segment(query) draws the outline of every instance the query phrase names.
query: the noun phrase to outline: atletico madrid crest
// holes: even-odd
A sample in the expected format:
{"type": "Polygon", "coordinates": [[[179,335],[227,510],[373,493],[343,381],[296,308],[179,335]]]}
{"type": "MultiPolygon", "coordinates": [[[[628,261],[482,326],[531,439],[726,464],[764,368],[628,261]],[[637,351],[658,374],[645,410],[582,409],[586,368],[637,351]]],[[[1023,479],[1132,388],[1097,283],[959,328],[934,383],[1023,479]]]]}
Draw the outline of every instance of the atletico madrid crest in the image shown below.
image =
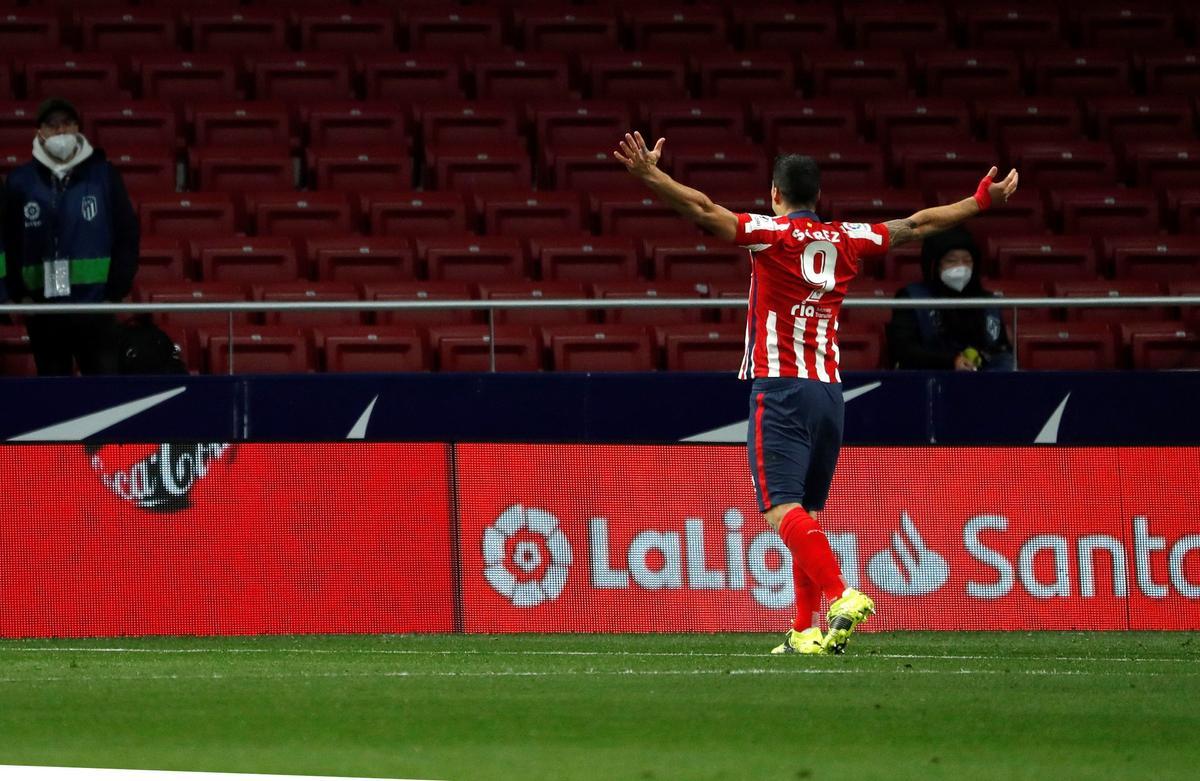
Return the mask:
{"type": "Polygon", "coordinates": [[[98,203],[95,196],[85,196],[82,201],[81,208],[82,215],[84,219],[90,222],[94,220],[98,213],[98,203]]]}

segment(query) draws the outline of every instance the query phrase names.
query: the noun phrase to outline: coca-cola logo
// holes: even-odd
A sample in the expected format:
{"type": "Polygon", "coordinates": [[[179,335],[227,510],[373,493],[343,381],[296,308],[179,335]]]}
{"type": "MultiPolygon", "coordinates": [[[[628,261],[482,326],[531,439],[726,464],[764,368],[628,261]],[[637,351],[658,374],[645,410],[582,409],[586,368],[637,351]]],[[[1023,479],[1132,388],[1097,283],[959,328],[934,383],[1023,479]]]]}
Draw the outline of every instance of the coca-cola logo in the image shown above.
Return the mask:
{"type": "Polygon", "coordinates": [[[188,509],[191,505],[190,493],[197,483],[208,475],[214,462],[219,459],[232,460],[235,450],[227,443],[164,443],[155,445],[89,445],[90,463],[103,485],[115,495],[145,510],[167,513],[188,509]]]}

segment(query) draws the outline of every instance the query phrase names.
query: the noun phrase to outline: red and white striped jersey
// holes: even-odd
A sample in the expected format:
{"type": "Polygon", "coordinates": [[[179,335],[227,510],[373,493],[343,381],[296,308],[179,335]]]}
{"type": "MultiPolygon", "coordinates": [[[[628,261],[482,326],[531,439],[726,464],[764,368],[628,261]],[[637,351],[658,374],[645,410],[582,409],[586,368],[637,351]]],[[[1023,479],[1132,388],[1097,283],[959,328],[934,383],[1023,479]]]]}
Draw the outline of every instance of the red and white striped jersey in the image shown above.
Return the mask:
{"type": "Polygon", "coordinates": [[[850,281],[858,274],[860,258],[886,254],[889,247],[889,233],[883,224],[823,222],[812,212],[802,211],[779,217],[747,214],[737,214],[739,226],[735,243],[751,251],[752,268],[744,358],[738,375],[742,379],[765,377],[798,377],[827,382],[840,382],[837,334],[840,308],[850,281]]]}

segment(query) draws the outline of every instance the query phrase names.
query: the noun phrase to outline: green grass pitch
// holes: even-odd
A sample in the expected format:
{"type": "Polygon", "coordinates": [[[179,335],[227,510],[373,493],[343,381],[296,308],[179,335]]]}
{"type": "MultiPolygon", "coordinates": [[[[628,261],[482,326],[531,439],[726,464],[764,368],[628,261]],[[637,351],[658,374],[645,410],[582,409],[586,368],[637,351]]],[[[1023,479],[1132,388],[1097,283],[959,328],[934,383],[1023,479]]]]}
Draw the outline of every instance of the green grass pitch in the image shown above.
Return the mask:
{"type": "Polygon", "coordinates": [[[450,779],[1039,779],[1196,779],[1200,768],[1200,633],[890,633],[855,637],[845,657],[769,657],[776,635],[370,636],[122,639],[0,642],[0,763],[450,779]]]}

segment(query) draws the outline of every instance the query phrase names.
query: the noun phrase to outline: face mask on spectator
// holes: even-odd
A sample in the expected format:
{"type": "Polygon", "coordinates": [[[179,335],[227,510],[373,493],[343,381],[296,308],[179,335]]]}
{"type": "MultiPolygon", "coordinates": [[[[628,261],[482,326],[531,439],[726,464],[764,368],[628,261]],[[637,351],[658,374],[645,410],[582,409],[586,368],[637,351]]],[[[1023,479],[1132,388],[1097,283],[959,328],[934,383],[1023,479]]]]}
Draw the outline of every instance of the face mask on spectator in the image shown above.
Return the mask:
{"type": "Polygon", "coordinates": [[[968,284],[972,274],[972,267],[968,265],[955,265],[942,270],[940,274],[941,281],[948,287],[957,292],[962,292],[968,284]]]}
{"type": "Polygon", "coordinates": [[[43,145],[47,153],[56,159],[64,162],[70,159],[74,155],[78,148],[78,136],[74,133],[65,133],[51,136],[44,140],[43,145]]]}

